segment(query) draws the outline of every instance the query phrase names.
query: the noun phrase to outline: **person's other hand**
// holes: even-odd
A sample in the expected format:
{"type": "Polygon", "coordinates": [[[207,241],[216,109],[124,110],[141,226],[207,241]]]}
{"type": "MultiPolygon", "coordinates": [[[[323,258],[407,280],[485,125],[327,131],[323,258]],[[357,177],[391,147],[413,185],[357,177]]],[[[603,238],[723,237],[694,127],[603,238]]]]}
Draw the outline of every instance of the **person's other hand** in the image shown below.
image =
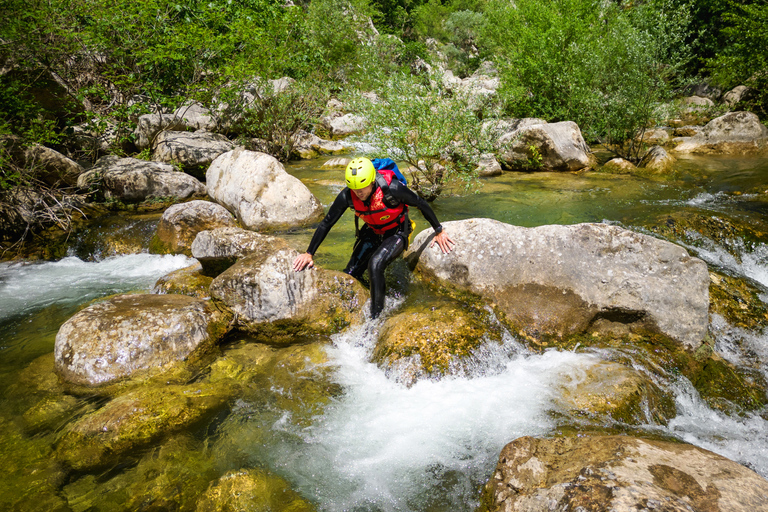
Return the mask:
{"type": "Polygon", "coordinates": [[[293,270],[298,272],[303,270],[306,268],[311,268],[314,266],[313,257],[310,253],[304,253],[299,255],[294,259],[293,264],[293,270]]]}
{"type": "Polygon", "coordinates": [[[443,253],[446,254],[450,253],[456,244],[447,234],[444,230],[435,235],[429,247],[432,247],[437,243],[438,246],[443,253]]]}

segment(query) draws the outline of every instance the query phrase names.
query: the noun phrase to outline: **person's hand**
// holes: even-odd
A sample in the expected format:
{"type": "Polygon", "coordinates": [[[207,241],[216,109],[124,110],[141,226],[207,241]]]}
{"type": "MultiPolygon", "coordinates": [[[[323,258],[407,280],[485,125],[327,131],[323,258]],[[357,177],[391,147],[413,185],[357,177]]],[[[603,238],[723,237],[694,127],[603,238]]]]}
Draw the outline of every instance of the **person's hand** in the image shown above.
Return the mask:
{"type": "Polygon", "coordinates": [[[446,254],[450,253],[456,244],[447,234],[444,230],[435,235],[429,247],[432,247],[437,243],[438,246],[443,253],[446,254]]]}
{"type": "Polygon", "coordinates": [[[293,270],[298,272],[303,270],[306,268],[311,268],[314,266],[313,257],[310,253],[304,253],[299,255],[294,259],[293,264],[293,270]]]}

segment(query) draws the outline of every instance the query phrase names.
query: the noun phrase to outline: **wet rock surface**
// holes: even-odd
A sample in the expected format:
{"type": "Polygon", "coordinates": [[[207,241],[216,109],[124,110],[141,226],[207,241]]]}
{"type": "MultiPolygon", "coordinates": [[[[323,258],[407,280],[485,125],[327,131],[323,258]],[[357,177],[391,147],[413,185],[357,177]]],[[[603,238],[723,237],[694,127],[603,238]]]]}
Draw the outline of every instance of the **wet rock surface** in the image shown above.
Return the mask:
{"type": "Polygon", "coordinates": [[[235,227],[225,227],[210,230],[202,231],[196,236],[191,249],[192,254],[201,264],[205,274],[215,277],[231,266],[240,258],[249,254],[268,248],[272,250],[283,249],[289,249],[288,244],[282,239],[235,227]]]}
{"type": "Polygon", "coordinates": [[[763,508],[768,501],[768,481],[741,465],[711,452],[686,444],[635,438],[626,436],[597,436],[554,439],[520,438],[507,445],[502,451],[496,470],[484,489],[482,511],[521,511],[611,510],[617,512],[658,509],[673,512],[689,512],[693,510],[705,512],[750,512],[763,508]]]}
{"type": "Polygon", "coordinates": [[[54,349],[57,373],[65,380],[77,385],[97,386],[125,378],[144,371],[158,372],[211,347],[228,331],[231,317],[208,301],[181,295],[138,294],[117,296],[85,308],[64,323],[57,333],[54,349]]]}
{"type": "Polygon", "coordinates": [[[445,223],[445,227],[457,244],[456,250],[446,256],[435,248],[427,248],[432,238],[432,229],[419,232],[405,256],[410,265],[429,280],[476,294],[493,303],[507,323],[531,338],[561,337],[580,332],[627,333],[633,330],[660,332],[693,349],[700,345],[707,331],[709,298],[707,266],[704,262],[689,255],[686,250],[671,243],[606,224],[551,225],[534,228],[523,228],[488,219],[472,219],[445,223]]]}

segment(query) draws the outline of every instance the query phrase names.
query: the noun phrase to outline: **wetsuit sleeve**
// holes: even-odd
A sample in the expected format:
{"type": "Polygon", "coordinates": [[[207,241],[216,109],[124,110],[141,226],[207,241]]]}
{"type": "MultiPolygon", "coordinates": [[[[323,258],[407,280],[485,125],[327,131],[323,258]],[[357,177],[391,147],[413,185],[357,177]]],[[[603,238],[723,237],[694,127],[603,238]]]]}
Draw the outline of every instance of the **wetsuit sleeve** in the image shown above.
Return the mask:
{"type": "Polygon", "coordinates": [[[347,195],[349,194],[349,188],[344,188],[337,196],[326,215],[317,228],[312,238],[307,251],[310,255],[314,255],[320,245],[327,235],[330,230],[341,217],[348,207],[347,195]]]}
{"type": "Polygon", "coordinates": [[[436,233],[442,232],[442,227],[434,212],[427,202],[406,186],[402,185],[399,181],[393,179],[390,185],[390,194],[396,199],[401,202],[419,209],[436,233]]]}

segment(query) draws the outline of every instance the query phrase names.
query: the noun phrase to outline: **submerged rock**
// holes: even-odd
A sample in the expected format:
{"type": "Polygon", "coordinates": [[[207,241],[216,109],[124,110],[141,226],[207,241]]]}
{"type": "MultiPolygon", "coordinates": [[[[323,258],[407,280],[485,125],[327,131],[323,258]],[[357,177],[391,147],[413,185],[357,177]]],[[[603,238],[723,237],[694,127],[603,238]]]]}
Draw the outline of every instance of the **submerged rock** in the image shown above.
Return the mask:
{"type": "Polygon", "coordinates": [[[768,481],[753,471],[735,462],[703,449],[691,445],[622,436],[598,436],[554,439],[518,438],[502,450],[496,470],[484,489],[480,512],[523,511],[609,510],[617,512],[656,509],[672,512],[709,511],[749,512],[763,508],[768,499],[768,481]]]}
{"type": "Polygon", "coordinates": [[[316,268],[298,272],[293,271],[292,263],[298,253],[291,249],[274,249],[270,247],[260,247],[256,252],[243,258],[215,279],[210,288],[211,296],[228,306],[235,314],[237,327],[258,335],[261,341],[276,343],[295,343],[297,335],[315,333],[329,334],[337,332],[348,325],[361,322],[364,316],[364,306],[369,297],[367,291],[356,279],[342,272],[316,268]]]}
{"type": "Polygon", "coordinates": [[[388,318],[384,324],[373,354],[373,361],[385,368],[399,381],[410,385],[420,378],[428,377],[435,378],[445,375],[462,374],[462,364],[483,344],[489,342],[501,343],[501,328],[494,320],[491,313],[448,298],[441,298],[408,307],[388,318]]]}
{"type": "Polygon", "coordinates": [[[244,469],[227,473],[209,487],[198,503],[196,512],[217,512],[247,510],[257,512],[313,512],[315,508],[294,491],[285,480],[264,470],[250,469],[244,469]]]}
{"type": "Polygon", "coordinates": [[[532,228],[523,228],[488,219],[471,219],[443,224],[458,245],[452,253],[445,255],[436,248],[428,248],[433,233],[431,229],[423,231],[416,236],[405,257],[411,266],[427,279],[478,295],[491,302],[515,330],[535,340],[567,336],[581,332],[624,333],[635,331],[660,332],[693,349],[700,345],[707,331],[709,298],[708,293],[709,278],[706,264],[678,245],[606,224],[551,225],[532,228]]]}
{"type": "Polygon", "coordinates": [[[151,252],[158,254],[181,254],[191,255],[191,246],[197,234],[202,231],[223,227],[232,227],[236,225],[236,220],[226,208],[210,201],[197,200],[171,206],[165,210],[158,224],[155,236],[152,241],[150,248],[151,252]]]}
{"type": "Polygon", "coordinates": [[[199,383],[191,385],[169,385],[143,386],[115,398],[99,409],[68,425],[56,444],[57,459],[77,470],[85,470],[117,464],[116,458],[157,441],[164,436],[193,425],[210,417],[224,406],[233,393],[233,389],[226,386],[199,383]]]}
{"type": "Polygon", "coordinates": [[[79,177],[77,183],[79,187],[84,189],[93,188],[100,190],[106,198],[111,198],[126,202],[140,202],[149,198],[172,197],[178,199],[186,199],[205,195],[205,187],[197,178],[176,170],[173,166],[158,162],[153,162],[132,158],[121,158],[111,155],[100,158],[93,167],[79,177]]]}
{"type": "Polygon", "coordinates": [[[244,228],[255,230],[304,226],[320,220],[324,214],[322,205],[301,181],[287,173],[278,160],[267,154],[239,149],[222,154],[213,162],[206,173],[206,186],[210,196],[233,212],[244,228]]]}
{"type": "Polygon", "coordinates": [[[138,294],[117,296],[84,309],[65,322],[57,332],[54,350],[56,371],[65,380],[76,385],[97,386],[132,376],[138,372],[159,372],[212,346],[229,330],[230,314],[222,311],[209,301],[181,295],[138,294]]]}
{"type": "Polygon", "coordinates": [[[289,249],[286,240],[235,227],[223,227],[204,231],[197,234],[191,248],[192,256],[200,262],[205,274],[215,277],[233,265],[239,258],[266,248],[274,250],[281,249],[289,249]]]}

